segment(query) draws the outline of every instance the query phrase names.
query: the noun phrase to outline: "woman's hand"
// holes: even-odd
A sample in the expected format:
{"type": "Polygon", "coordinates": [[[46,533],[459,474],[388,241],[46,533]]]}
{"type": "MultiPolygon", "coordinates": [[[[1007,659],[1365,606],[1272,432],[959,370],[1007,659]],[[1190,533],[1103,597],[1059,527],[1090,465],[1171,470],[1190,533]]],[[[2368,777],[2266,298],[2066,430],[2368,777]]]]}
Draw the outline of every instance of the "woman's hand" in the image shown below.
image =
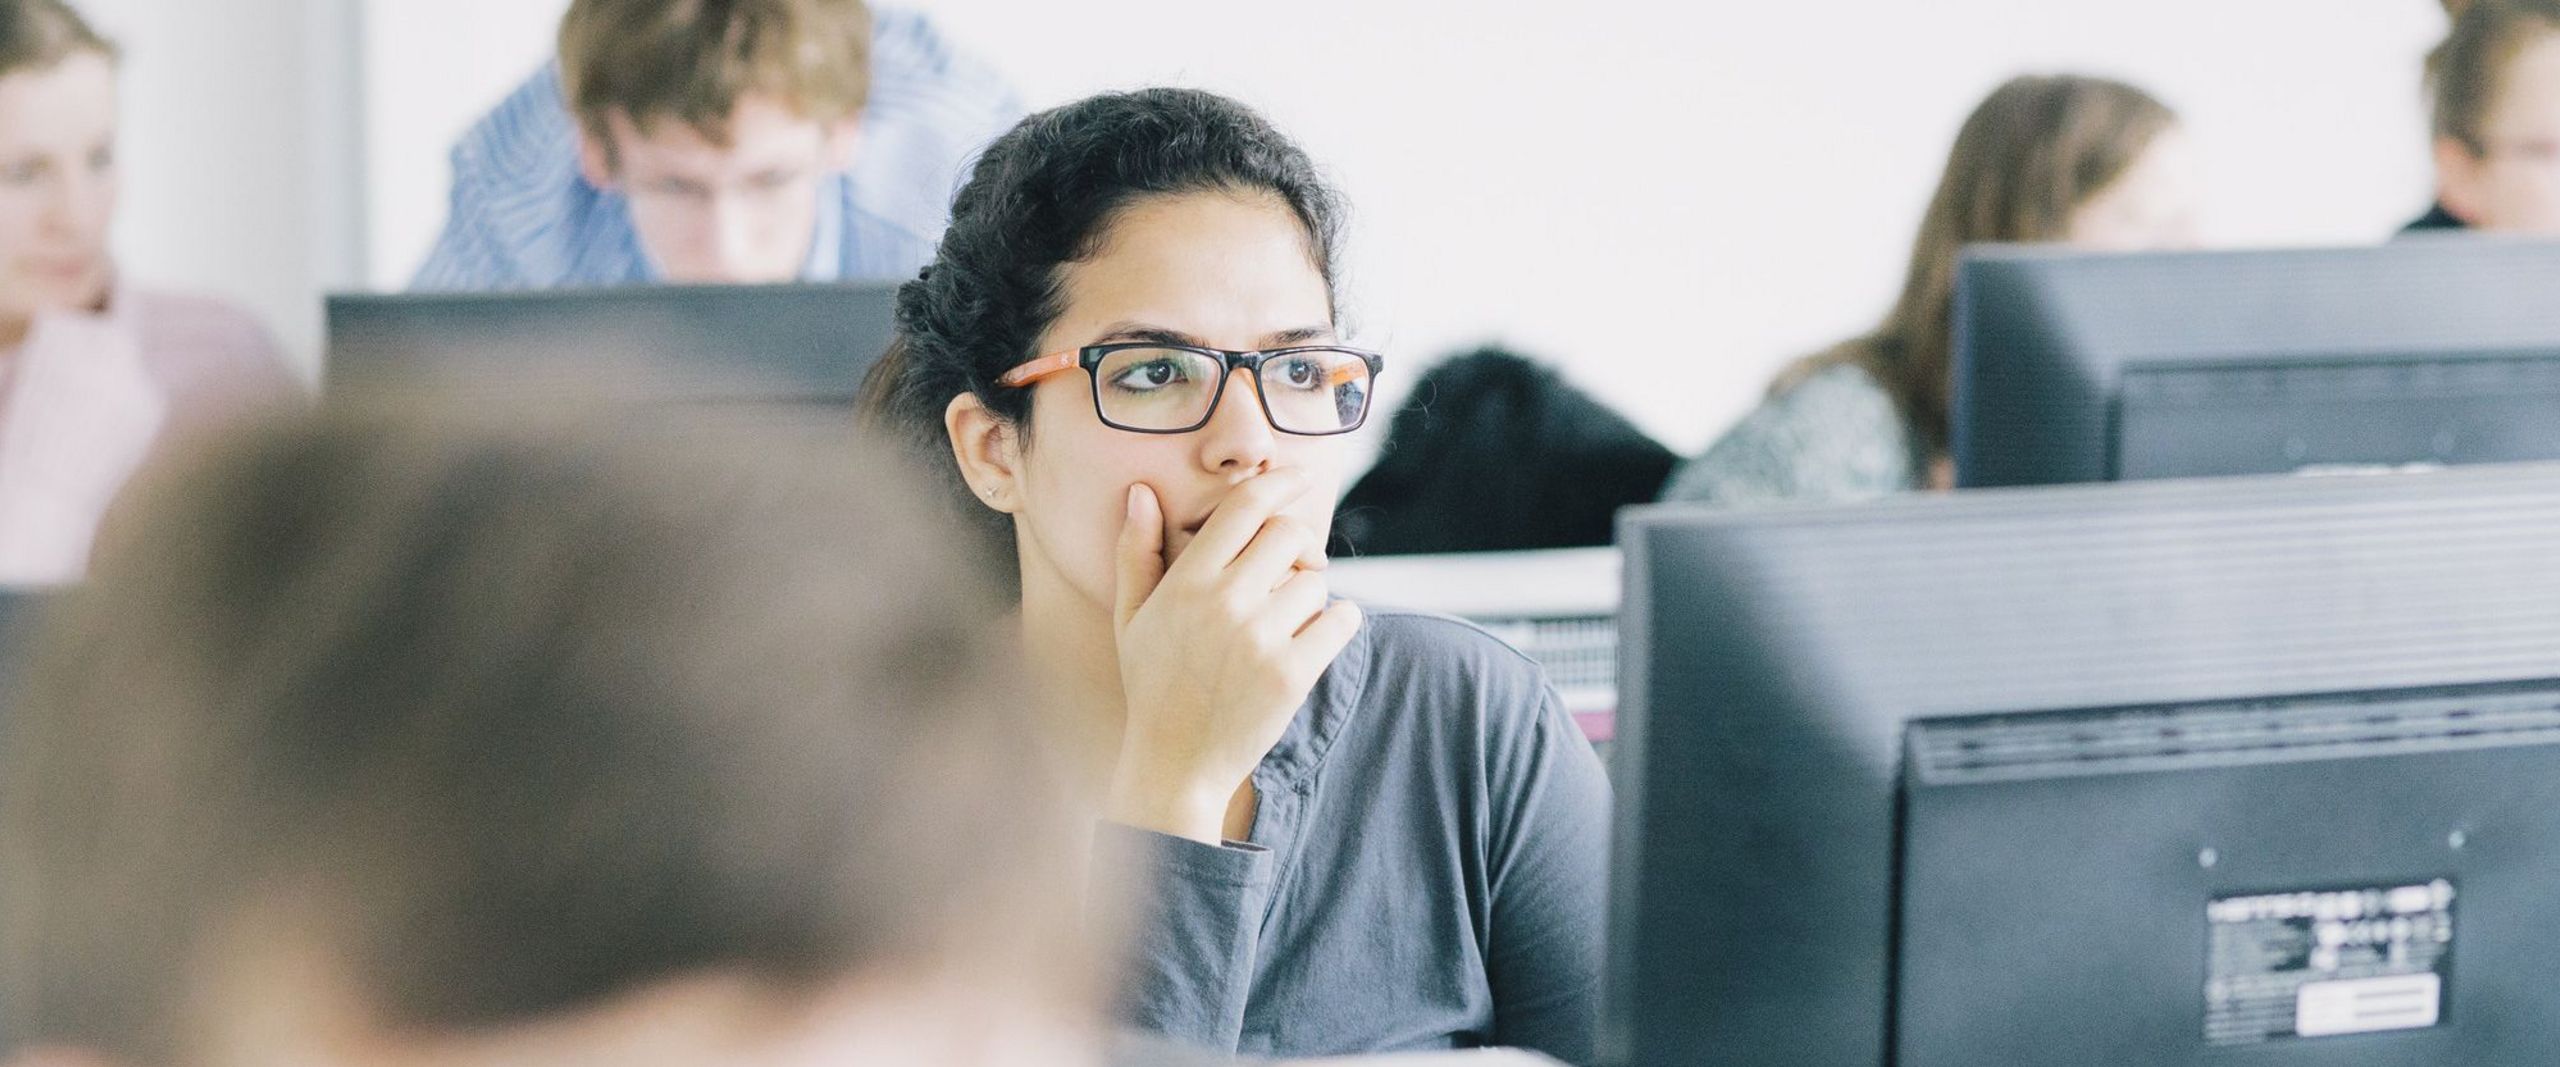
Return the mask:
{"type": "Polygon", "coordinates": [[[1329,601],[1320,533],[1278,512],[1310,489],[1304,474],[1283,468],[1237,483],[1170,567],[1164,561],[1165,531],[1161,503],[1147,485],[1132,486],[1118,546],[1116,632],[1127,719],[1105,813],[1116,822],[1217,844],[1231,799],[1282,734],[1316,681],[1359,629],[1362,614],[1350,601],[1329,601]]]}

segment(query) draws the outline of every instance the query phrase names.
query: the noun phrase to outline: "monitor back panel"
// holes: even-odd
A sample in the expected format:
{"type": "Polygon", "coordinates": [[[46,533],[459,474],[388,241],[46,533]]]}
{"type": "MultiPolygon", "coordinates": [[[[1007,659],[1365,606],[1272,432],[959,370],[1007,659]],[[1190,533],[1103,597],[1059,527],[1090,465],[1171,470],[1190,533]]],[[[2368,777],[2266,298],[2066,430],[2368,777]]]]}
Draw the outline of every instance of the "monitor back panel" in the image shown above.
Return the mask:
{"type": "Polygon", "coordinates": [[[2096,1061],[2159,1066],[2376,1067],[2391,1063],[2544,1064],[2560,1035],[2560,1000],[2550,982],[2560,958],[2560,776],[2560,686],[2549,683],[1937,721],[1913,726],[1905,807],[1894,1029],[1897,1067],[2078,1067],[2096,1061]]]}
{"type": "Polygon", "coordinates": [[[2560,459],[2552,427],[2560,394],[2560,302],[2546,297],[2560,282],[2560,242],[2467,238],[2405,240],[2378,247],[2094,254],[2046,247],[1984,246],[1968,249],[1959,269],[1950,436],[1960,485],[1982,487],[2420,464],[2560,459]]]}
{"type": "Polygon", "coordinates": [[[2560,469],[2486,465],[2419,475],[2355,478],[2251,478],[2034,489],[1915,498],[1864,507],[1725,512],[1668,506],[1632,511],[1622,521],[1626,590],[1621,616],[1618,821],[1605,1037],[1613,1062],[1855,1067],[1886,1062],[1898,796],[1905,724],[1932,717],[2560,678],[2560,469]]]}
{"type": "Polygon", "coordinates": [[[2236,363],[2213,366],[2137,365],[2123,370],[2108,461],[2110,478],[2141,479],[2268,473],[2360,473],[2472,463],[2560,459],[2560,359],[2547,351],[2508,354],[2474,353],[2420,361],[2236,363]]]}

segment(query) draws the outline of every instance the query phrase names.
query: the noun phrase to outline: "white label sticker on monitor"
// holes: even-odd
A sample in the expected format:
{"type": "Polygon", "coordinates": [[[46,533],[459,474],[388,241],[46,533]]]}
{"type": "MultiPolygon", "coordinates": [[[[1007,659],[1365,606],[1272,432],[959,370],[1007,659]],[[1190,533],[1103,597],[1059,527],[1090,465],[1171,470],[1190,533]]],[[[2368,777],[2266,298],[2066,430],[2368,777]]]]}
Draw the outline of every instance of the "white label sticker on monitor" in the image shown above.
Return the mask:
{"type": "Polygon", "coordinates": [[[2205,1038],[2214,1045],[2242,1045],[2293,1037],[2307,1038],[2432,1027],[2441,1023],[2454,941],[2454,885],[2447,879],[2425,883],[2268,893],[2212,899],[2208,904],[2208,972],[2205,985],[2205,1038]]]}
{"type": "Polygon", "coordinates": [[[2434,973],[2307,983],[2300,989],[2296,1003],[2295,1032],[2300,1036],[2309,1037],[2421,1028],[2436,1025],[2441,1013],[2442,979],[2434,973]]]}

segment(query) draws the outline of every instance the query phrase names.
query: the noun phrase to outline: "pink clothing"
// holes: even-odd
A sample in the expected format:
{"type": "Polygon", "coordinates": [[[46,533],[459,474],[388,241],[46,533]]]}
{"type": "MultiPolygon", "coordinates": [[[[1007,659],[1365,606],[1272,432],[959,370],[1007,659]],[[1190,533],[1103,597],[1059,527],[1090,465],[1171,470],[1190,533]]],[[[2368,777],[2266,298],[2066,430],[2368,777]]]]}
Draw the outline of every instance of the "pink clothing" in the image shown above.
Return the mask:
{"type": "Polygon", "coordinates": [[[119,287],[105,311],[40,315],[19,347],[0,354],[0,585],[50,584],[75,580],[85,571],[92,541],[110,503],[158,443],[175,431],[201,427],[266,403],[290,399],[301,391],[273,338],[249,315],[217,301],[119,287]]]}

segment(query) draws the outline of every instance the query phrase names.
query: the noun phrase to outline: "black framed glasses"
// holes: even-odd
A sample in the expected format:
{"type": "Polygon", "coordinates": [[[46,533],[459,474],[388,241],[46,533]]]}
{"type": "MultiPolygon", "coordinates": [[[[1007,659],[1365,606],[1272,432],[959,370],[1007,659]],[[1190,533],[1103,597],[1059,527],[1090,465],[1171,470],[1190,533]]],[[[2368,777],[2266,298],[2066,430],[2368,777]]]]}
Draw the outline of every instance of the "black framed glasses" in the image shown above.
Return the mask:
{"type": "Polygon", "coordinates": [[[1097,414],[1107,426],[1135,433],[1179,434],[1197,431],[1209,422],[1235,369],[1250,371],[1259,404],[1273,429],[1302,437],[1348,433],[1365,423],[1382,355],[1340,346],[1298,346],[1262,351],[1235,351],[1151,342],[1096,344],[1043,356],[1017,366],[997,380],[1001,386],[1024,387],[1060,373],[1083,368],[1089,375],[1097,414]]]}

